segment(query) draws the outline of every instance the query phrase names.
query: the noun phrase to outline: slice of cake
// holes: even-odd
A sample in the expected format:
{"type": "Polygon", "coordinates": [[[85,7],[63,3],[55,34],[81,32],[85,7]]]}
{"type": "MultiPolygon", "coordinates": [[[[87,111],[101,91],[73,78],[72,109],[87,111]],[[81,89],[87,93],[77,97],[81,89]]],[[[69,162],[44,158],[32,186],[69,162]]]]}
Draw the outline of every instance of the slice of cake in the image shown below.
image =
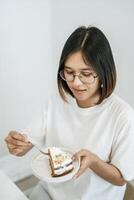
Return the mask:
{"type": "Polygon", "coordinates": [[[73,168],[72,154],[69,153],[64,151],[59,148],[55,147],[53,147],[48,149],[49,159],[51,169],[52,173],[51,172],[52,177],[56,177],[65,175],[72,171],[74,167],[73,168]]]}

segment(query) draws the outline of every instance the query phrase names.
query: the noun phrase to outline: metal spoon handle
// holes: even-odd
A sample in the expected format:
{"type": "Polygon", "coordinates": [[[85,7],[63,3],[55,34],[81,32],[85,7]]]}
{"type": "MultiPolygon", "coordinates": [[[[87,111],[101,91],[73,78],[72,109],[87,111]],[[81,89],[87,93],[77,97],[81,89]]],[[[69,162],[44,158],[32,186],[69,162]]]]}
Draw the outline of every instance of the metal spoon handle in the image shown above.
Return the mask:
{"type": "Polygon", "coordinates": [[[49,153],[45,152],[39,148],[40,147],[35,146],[37,150],[38,149],[42,154],[47,155],[49,155],[49,153]]]}

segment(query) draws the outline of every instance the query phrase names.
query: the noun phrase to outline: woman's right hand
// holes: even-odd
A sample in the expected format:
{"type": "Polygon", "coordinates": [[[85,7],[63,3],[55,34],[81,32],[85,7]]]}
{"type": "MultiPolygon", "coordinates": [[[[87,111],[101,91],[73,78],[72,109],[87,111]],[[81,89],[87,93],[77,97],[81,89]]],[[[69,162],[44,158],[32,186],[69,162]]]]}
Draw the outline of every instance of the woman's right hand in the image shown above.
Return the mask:
{"type": "Polygon", "coordinates": [[[32,143],[28,142],[27,139],[26,135],[20,133],[15,131],[11,131],[5,139],[5,141],[7,144],[8,149],[11,154],[18,156],[22,156],[26,154],[33,146],[32,143]]]}

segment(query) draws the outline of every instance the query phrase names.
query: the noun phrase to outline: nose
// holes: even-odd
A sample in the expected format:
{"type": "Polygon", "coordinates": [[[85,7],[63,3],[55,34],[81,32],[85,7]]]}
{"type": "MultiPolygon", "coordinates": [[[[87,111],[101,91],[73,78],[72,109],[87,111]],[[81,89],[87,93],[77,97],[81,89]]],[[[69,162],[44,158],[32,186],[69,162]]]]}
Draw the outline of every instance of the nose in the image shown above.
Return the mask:
{"type": "Polygon", "coordinates": [[[73,81],[73,85],[77,87],[83,84],[79,78],[78,76],[75,76],[73,81]]]}

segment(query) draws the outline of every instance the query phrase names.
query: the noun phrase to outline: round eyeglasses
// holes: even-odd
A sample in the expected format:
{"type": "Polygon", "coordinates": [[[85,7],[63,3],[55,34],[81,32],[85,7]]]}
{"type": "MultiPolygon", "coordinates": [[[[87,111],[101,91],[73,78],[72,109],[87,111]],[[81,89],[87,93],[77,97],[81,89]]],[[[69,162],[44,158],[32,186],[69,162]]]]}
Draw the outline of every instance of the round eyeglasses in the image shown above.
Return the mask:
{"type": "Polygon", "coordinates": [[[77,74],[72,71],[67,70],[63,69],[65,70],[61,70],[59,73],[60,77],[65,81],[67,82],[71,82],[74,81],[75,77],[75,76],[79,76],[78,77],[82,83],[85,83],[90,84],[94,83],[96,77],[97,79],[98,75],[94,75],[94,74],[90,72],[86,72],[82,71],[77,74]]]}

